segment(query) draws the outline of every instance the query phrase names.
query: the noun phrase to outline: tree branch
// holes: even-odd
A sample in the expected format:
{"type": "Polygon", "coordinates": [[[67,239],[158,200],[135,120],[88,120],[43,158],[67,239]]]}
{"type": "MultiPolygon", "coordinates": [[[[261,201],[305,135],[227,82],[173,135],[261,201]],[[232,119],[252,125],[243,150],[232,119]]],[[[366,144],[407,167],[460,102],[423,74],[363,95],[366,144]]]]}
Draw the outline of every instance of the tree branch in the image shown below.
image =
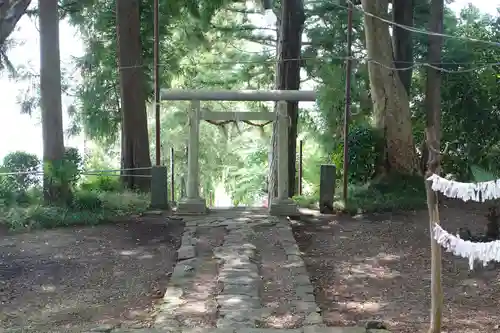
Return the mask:
{"type": "Polygon", "coordinates": [[[20,19],[25,13],[28,7],[31,3],[31,0],[6,0],[0,2],[0,46],[2,46],[13,31],[16,25],[20,19]]]}

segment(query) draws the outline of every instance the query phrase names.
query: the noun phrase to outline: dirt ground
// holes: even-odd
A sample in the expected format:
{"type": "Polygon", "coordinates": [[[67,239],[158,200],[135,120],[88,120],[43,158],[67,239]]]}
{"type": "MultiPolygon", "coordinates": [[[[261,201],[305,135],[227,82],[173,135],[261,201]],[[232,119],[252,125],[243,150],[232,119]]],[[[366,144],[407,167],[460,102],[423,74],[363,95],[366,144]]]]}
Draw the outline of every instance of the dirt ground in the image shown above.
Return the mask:
{"type": "MultiPolygon", "coordinates": [[[[429,322],[430,296],[430,252],[429,229],[427,211],[395,215],[381,215],[364,222],[351,218],[331,218],[313,223],[302,222],[294,228],[295,236],[298,241],[314,286],[317,300],[329,325],[348,326],[372,319],[378,319],[387,323],[392,332],[425,332],[429,322]]],[[[470,273],[467,260],[445,253],[443,259],[444,315],[443,332],[452,333],[500,332],[500,266],[485,268],[480,265],[470,273]]],[[[488,210],[484,204],[481,208],[461,203],[452,207],[441,207],[442,226],[450,232],[455,233],[458,227],[468,226],[473,232],[481,232],[486,222],[485,214],[488,210]]]]}
{"type": "Polygon", "coordinates": [[[153,305],[164,290],[174,262],[183,226],[182,221],[167,221],[163,216],[150,216],[111,225],[80,228],[69,228],[10,235],[3,233],[0,238],[0,315],[1,329],[23,328],[22,332],[82,332],[98,324],[146,327],[150,325],[153,305]]]}

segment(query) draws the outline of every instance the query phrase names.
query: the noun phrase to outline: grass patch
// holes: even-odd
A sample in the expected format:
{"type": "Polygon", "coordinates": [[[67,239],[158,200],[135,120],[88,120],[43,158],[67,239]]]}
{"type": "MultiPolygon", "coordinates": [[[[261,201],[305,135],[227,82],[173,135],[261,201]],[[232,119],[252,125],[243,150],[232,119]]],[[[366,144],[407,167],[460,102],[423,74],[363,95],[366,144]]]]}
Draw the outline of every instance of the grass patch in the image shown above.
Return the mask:
{"type": "Polygon", "coordinates": [[[319,195],[297,195],[292,198],[292,199],[300,208],[317,209],[318,209],[319,197],[319,195]]]}
{"type": "Polygon", "coordinates": [[[95,225],[110,222],[117,218],[129,215],[141,214],[147,210],[150,204],[150,199],[148,195],[128,191],[116,192],[107,192],[78,190],[74,194],[74,198],[72,203],[69,207],[48,206],[42,205],[37,198],[31,198],[28,204],[20,204],[0,205],[0,223],[5,225],[11,230],[15,231],[81,225],[95,225]]]}
{"type": "Polygon", "coordinates": [[[424,181],[421,176],[396,175],[392,175],[387,177],[361,185],[350,185],[348,188],[348,200],[346,205],[342,199],[343,196],[341,190],[334,203],[334,208],[351,214],[392,211],[397,210],[414,210],[424,208],[426,204],[426,195],[424,181]]]}

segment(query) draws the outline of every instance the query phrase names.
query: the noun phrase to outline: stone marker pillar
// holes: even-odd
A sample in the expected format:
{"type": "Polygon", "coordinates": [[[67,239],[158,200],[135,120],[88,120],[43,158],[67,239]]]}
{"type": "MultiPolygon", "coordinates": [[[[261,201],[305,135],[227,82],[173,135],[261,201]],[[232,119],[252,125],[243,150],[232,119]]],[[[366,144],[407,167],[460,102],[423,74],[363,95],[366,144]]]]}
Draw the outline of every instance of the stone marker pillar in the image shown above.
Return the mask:
{"type": "Polygon", "coordinates": [[[277,117],[278,135],[277,139],[278,163],[278,176],[277,174],[278,182],[278,198],[273,198],[270,207],[270,214],[276,216],[289,216],[298,214],[298,207],[292,199],[288,197],[288,137],[288,131],[290,123],[290,119],[287,114],[287,101],[279,101],[277,109],[277,117]]]}
{"type": "Polygon", "coordinates": [[[188,159],[187,197],[181,199],[178,205],[177,212],[180,214],[205,214],[207,211],[205,200],[199,196],[199,129],[201,110],[200,105],[200,101],[191,101],[191,109],[189,113],[189,136],[188,159]]]}
{"type": "Polygon", "coordinates": [[[323,164],[320,168],[320,192],[319,205],[320,213],[325,214],[333,214],[333,206],[335,190],[336,180],[336,166],[332,164],[323,164]]]}
{"type": "Polygon", "coordinates": [[[168,185],[168,181],[167,183],[168,175],[167,168],[164,166],[153,166],[151,172],[151,208],[156,209],[169,210],[168,185]]]}

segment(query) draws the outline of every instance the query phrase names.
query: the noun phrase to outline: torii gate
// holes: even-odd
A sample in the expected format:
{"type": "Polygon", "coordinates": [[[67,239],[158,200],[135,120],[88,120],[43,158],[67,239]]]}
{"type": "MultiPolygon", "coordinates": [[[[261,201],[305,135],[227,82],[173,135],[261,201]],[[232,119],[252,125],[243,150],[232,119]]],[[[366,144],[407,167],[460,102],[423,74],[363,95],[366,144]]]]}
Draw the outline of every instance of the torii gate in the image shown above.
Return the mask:
{"type": "Polygon", "coordinates": [[[187,197],[180,200],[177,208],[179,214],[205,214],[207,210],[205,199],[200,197],[199,192],[199,128],[200,120],[224,121],[231,120],[239,121],[248,120],[278,121],[278,136],[277,140],[278,152],[278,197],[272,199],[270,206],[270,215],[285,216],[297,214],[297,206],[288,196],[288,129],[290,121],[286,111],[286,101],[316,101],[316,95],[315,91],[277,90],[258,91],[252,90],[241,91],[193,90],[178,90],[162,89],[160,95],[162,101],[176,100],[181,101],[191,101],[191,106],[189,114],[188,172],[187,191],[187,197]],[[210,101],[270,101],[279,102],[277,112],[217,112],[201,110],[201,101],[210,101]]]}

